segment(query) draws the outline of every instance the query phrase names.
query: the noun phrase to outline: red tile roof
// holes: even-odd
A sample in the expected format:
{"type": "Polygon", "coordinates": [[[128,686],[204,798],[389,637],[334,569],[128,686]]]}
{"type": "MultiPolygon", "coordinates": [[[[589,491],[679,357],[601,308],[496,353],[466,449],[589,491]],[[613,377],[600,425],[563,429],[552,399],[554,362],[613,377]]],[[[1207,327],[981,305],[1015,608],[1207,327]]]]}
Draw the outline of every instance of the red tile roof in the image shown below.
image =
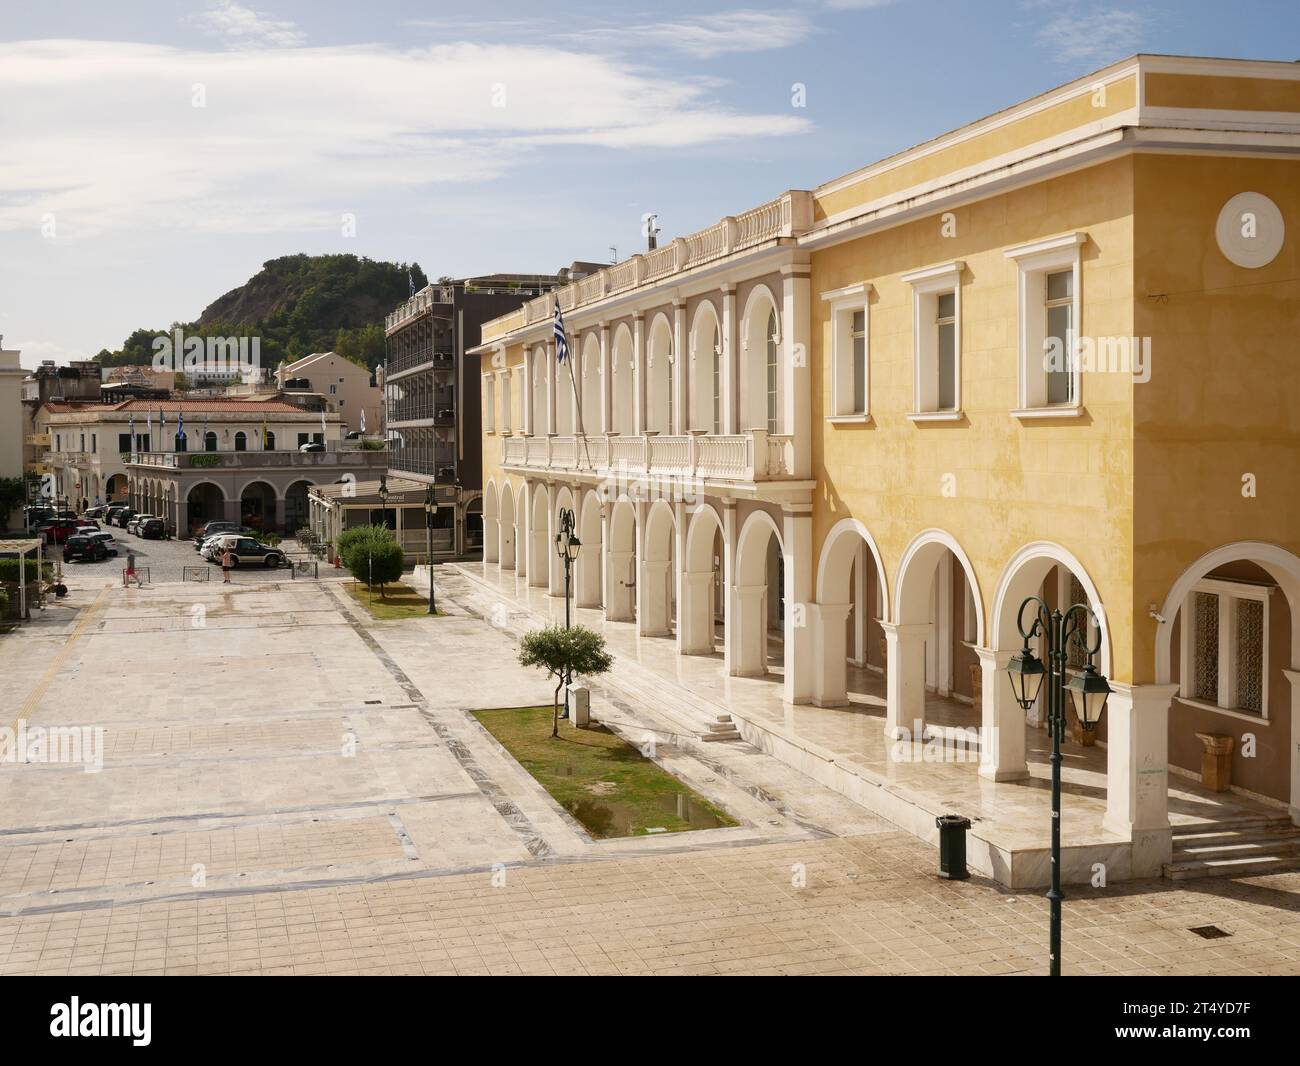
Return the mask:
{"type": "MultiPolygon", "coordinates": [[[[320,414],[283,401],[228,399],[170,399],[164,400],[133,398],[110,404],[93,401],[47,401],[44,407],[52,413],[91,412],[157,413],[160,408],[166,413],[178,412],[208,414],[289,414],[308,415],[319,421],[320,414]]],[[[341,420],[341,416],[333,412],[325,412],[327,422],[341,420]]]]}

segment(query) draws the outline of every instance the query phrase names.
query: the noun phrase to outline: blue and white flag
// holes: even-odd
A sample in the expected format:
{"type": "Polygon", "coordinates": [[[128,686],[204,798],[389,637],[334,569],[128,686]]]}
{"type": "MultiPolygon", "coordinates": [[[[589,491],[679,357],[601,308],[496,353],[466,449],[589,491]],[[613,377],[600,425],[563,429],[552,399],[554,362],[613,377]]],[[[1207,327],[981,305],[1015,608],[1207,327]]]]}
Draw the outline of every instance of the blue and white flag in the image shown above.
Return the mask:
{"type": "Polygon", "coordinates": [[[185,435],[183,419],[183,410],[178,410],[178,421],[177,438],[183,440],[185,439],[185,435]]]}
{"type": "Polygon", "coordinates": [[[569,350],[567,342],[559,299],[557,297],[555,305],[554,326],[554,334],[556,349],[556,356],[557,364],[562,364],[569,358],[569,350]]]}

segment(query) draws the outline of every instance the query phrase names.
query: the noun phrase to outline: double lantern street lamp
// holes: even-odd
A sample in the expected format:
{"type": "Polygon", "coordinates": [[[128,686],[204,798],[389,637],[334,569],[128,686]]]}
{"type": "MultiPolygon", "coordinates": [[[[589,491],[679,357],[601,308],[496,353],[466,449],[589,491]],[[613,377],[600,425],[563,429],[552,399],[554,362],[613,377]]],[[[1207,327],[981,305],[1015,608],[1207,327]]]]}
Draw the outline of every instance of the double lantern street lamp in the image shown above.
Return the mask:
{"type": "MultiPolygon", "coordinates": [[[[570,597],[572,568],[581,547],[581,541],[575,532],[576,521],[573,509],[564,508],[558,513],[560,531],[555,535],[556,552],[564,567],[565,609],[565,630],[569,629],[571,624],[570,607],[570,597]]],[[[566,671],[565,684],[565,705],[563,717],[567,719],[569,715],[569,687],[572,682],[571,671],[566,671]]]]}
{"type": "Polygon", "coordinates": [[[1041,597],[1031,596],[1022,601],[1017,622],[1025,646],[1011,659],[1007,670],[1016,702],[1025,712],[1031,710],[1047,681],[1046,708],[1052,743],[1051,766],[1051,885],[1047,894],[1050,904],[1049,960],[1050,976],[1061,976],[1061,853],[1060,836],[1062,743],[1066,721],[1064,694],[1068,691],[1077,717],[1084,731],[1096,730],[1111,690],[1106,678],[1097,673],[1092,661],[1100,648],[1101,627],[1087,604],[1074,604],[1064,611],[1051,611],[1041,597]],[[1087,665],[1066,683],[1067,649],[1071,641],[1087,655],[1087,665]],[[1036,657],[1030,647],[1030,640],[1038,635],[1043,640],[1047,664],[1036,657]],[[1025,626],[1026,609],[1034,605],[1030,627],[1025,626]],[[1096,632],[1090,644],[1088,637],[1089,620],[1096,632]]]}
{"type": "MultiPolygon", "coordinates": [[[[390,492],[387,485],[386,474],[381,474],[377,492],[381,507],[381,524],[386,525],[387,521],[386,512],[386,507],[390,492]]],[[[372,546],[368,551],[368,603],[373,603],[373,551],[372,546]]]]}

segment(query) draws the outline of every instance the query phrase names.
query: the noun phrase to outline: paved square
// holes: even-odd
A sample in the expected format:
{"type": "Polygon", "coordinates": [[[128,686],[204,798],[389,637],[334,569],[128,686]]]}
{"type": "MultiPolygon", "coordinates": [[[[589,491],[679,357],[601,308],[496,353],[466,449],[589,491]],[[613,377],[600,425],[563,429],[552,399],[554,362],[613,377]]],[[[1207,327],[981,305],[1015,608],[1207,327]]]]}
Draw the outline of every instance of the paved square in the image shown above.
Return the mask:
{"type": "MultiPolygon", "coordinates": [[[[339,581],[260,580],[234,585],[161,584],[126,591],[88,568],[73,571],[71,597],[0,642],[0,700],[6,723],[103,728],[103,769],[39,762],[0,765],[0,973],[1043,973],[1047,905],[1038,893],[1012,893],[981,879],[952,884],[934,877],[935,851],[745,743],[702,744],[678,737],[653,707],[598,693],[594,712],[634,742],[653,736],[662,763],[739,819],[737,828],[594,842],[466,712],[479,708],[547,701],[549,684],[515,664],[513,635],[488,623],[468,581],[449,573],[441,590],[448,618],[375,623],[349,602],[339,581]]],[[[1300,874],[1244,881],[1146,882],[1069,890],[1065,927],[1066,971],[1097,973],[1300,973],[1300,874]],[[1189,929],[1215,923],[1233,935],[1205,941],[1189,929]]]]}

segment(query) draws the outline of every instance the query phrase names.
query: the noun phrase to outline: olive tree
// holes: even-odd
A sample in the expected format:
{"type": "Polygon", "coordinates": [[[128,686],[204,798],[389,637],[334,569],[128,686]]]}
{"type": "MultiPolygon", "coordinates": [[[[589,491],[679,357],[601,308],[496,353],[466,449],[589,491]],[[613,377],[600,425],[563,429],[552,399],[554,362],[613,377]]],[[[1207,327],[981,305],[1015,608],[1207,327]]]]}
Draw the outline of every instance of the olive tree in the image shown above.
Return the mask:
{"type": "Polygon", "coordinates": [[[520,644],[519,661],[523,667],[540,667],[557,680],[553,696],[553,737],[558,736],[558,713],[560,692],[566,678],[573,675],[594,676],[607,672],[613,666],[613,658],[605,649],[605,640],[601,635],[584,626],[575,626],[569,629],[559,626],[551,626],[525,634],[520,644]]]}

